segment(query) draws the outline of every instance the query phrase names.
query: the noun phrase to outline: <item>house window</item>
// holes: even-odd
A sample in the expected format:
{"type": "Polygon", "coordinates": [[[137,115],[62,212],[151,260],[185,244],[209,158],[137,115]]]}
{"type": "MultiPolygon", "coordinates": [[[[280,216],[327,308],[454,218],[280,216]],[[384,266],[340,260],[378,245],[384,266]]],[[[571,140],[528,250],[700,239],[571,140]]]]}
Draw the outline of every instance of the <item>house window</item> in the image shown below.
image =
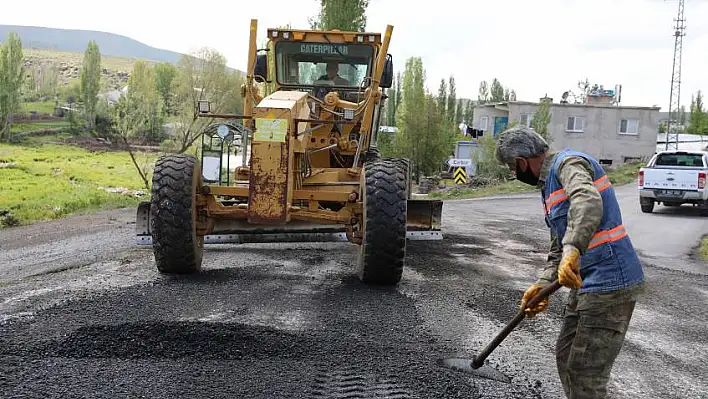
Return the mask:
{"type": "Polygon", "coordinates": [[[521,114],[520,117],[520,125],[531,127],[532,115],[533,114],[529,114],[525,113],[527,114],[521,114]]]}
{"type": "Polygon", "coordinates": [[[620,121],[619,132],[620,134],[637,135],[638,133],[638,127],[639,121],[635,119],[623,119],[620,121]]]}
{"type": "Polygon", "coordinates": [[[584,130],[585,122],[585,118],[583,117],[571,116],[569,118],[568,116],[566,131],[571,132],[583,132],[584,130]]]}
{"type": "Polygon", "coordinates": [[[486,131],[488,127],[488,116],[484,116],[480,117],[480,124],[479,129],[483,131],[486,131]]]}

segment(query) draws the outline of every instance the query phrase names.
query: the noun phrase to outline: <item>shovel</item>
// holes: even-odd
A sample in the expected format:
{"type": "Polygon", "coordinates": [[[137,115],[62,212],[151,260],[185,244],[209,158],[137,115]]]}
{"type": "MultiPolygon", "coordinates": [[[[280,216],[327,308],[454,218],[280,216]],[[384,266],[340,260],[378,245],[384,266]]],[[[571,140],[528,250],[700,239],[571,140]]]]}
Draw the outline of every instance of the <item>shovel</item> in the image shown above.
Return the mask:
{"type": "MultiPolygon", "coordinates": [[[[484,366],[484,361],[491,353],[510,333],[526,316],[523,308],[516,315],[488,345],[484,348],[480,354],[472,359],[454,358],[442,359],[440,362],[442,366],[456,370],[461,371],[489,379],[509,383],[510,379],[505,375],[496,369],[489,366],[484,366]]],[[[532,308],[544,299],[562,287],[557,281],[545,287],[533,298],[526,304],[526,308],[532,308]]]]}

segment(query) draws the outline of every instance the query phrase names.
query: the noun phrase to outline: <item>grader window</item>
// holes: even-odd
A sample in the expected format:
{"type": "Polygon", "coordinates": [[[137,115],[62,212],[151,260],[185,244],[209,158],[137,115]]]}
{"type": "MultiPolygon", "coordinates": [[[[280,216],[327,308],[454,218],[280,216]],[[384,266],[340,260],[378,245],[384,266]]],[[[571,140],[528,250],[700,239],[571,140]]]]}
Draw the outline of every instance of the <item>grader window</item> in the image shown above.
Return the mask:
{"type": "Polygon", "coordinates": [[[276,66],[278,83],[282,85],[311,86],[364,87],[369,83],[366,78],[370,76],[373,65],[374,48],[370,45],[356,44],[324,43],[294,42],[278,42],[276,46],[276,66]]]}

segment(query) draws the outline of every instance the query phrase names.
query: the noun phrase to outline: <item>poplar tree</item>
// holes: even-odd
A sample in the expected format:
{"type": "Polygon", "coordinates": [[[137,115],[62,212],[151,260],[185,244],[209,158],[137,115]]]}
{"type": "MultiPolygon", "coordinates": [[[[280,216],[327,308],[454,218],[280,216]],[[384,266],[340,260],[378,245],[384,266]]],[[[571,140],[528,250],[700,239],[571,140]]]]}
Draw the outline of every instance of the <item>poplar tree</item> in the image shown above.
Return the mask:
{"type": "Polygon", "coordinates": [[[365,13],[369,3],[369,0],[320,0],[320,11],[317,17],[310,19],[311,29],[326,30],[338,29],[344,31],[365,31],[367,22],[365,13]]]}
{"type": "Polygon", "coordinates": [[[86,127],[89,131],[95,127],[95,115],[96,105],[98,101],[98,94],[100,89],[101,69],[101,56],[99,48],[95,41],[91,40],[88,44],[84,54],[80,76],[81,98],[82,96],[84,107],[84,113],[86,120],[86,127]]]}
{"type": "Polygon", "coordinates": [[[449,79],[448,89],[447,106],[447,121],[454,124],[456,115],[455,116],[456,110],[456,91],[455,80],[452,75],[449,79]]]}
{"type": "Polygon", "coordinates": [[[12,118],[12,114],[19,109],[21,90],[24,74],[22,43],[18,35],[14,32],[10,32],[5,43],[0,45],[0,139],[7,139],[10,137],[12,118]]]}

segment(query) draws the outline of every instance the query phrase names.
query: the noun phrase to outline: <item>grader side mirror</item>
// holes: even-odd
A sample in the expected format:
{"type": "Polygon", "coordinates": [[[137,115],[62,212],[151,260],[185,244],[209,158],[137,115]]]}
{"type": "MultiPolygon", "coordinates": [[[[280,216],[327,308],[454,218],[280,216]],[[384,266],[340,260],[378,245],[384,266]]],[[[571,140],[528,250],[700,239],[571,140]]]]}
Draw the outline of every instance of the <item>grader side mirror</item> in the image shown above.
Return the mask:
{"type": "Polygon", "coordinates": [[[255,81],[260,83],[268,81],[268,63],[267,54],[258,54],[256,60],[256,64],[254,70],[254,77],[255,81]]]}
{"type": "Polygon", "coordinates": [[[381,78],[381,82],[379,86],[382,88],[388,88],[392,87],[394,74],[393,67],[392,56],[388,53],[385,63],[383,72],[381,78]]]}

